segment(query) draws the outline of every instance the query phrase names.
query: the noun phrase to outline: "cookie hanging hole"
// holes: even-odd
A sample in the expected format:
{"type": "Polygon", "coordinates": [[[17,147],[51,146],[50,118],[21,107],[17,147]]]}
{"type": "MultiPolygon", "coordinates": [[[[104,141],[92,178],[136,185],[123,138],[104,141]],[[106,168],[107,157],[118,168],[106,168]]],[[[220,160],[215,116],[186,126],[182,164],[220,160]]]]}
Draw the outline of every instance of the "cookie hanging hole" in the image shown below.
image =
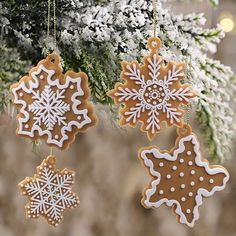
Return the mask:
{"type": "Polygon", "coordinates": [[[152,51],[156,51],[160,48],[161,44],[161,40],[157,37],[151,37],[150,39],[149,37],[148,44],[148,48],[152,50],[152,51]]]}
{"type": "Polygon", "coordinates": [[[58,65],[60,61],[60,60],[59,56],[55,53],[50,54],[48,55],[47,60],[51,65],[58,65]]]}
{"type": "Polygon", "coordinates": [[[48,163],[51,163],[49,164],[54,165],[56,161],[56,160],[55,156],[51,155],[50,154],[47,158],[48,163]]]}
{"type": "Polygon", "coordinates": [[[187,125],[185,125],[182,127],[178,129],[178,134],[181,136],[186,136],[192,133],[192,130],[190,126],[186,124],[187,125]]]}

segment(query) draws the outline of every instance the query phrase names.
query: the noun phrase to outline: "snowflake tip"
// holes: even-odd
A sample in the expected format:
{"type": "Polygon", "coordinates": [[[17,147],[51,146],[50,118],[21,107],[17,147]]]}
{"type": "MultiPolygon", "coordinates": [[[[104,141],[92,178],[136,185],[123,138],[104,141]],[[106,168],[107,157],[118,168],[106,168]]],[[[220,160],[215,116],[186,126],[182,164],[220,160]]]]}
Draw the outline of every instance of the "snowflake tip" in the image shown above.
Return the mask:
{"type": "Polygon", "coordinates": [[[180,81],[185,77],[184,70],[184,63],[178,63],[171,61],[165,66],[163,62],[163,58],[157,53],[158,49],[161,45],[160,39],[151,37],[148,42],[148,47],[151,51],[150,55],[145,56],[141,65],[136,60],[130,63],[125,61],[121,63],[123,70],[121,74],[121,79],[125,80],[124,83],[116,83],[115,88],[106,94],[114,99],[115,104],[122,104],[120,111],[120,125],[128,125],[135,127],[138,122],[142,123],[141,130],[147,133],[149,139],[152,140],[155,135],[162,129],[162,123],[166,123],[168,127],[174,125],[181,127],[182,123],[181,120],[183,113],[179,108],[180,104],[187,105],[190,99],[194,97],[195,93],[191,90],[189,85],[180,81]]]}

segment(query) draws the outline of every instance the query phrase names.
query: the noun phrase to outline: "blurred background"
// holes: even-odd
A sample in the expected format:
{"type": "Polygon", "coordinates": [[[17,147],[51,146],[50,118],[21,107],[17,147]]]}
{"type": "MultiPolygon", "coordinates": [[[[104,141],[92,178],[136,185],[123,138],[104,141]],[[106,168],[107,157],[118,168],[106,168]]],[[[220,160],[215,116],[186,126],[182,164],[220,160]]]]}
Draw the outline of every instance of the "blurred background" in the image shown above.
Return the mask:
{"type": "MultiPolygon", "coordinates": [[[[64,152],[54,151],[57,157],[57,166],[60,170],[66,167],[72,169],[76,172],[76,182],[73,187],[73,192],[78,192],[81,203],[80,207],[71,211],[65,211],[64,220],[56,229],[47,225],[45,219],[33,220],[25,220],[24,206],[27,202],[26,198],[21,196],[17,184],[27,176],[33,176],[37,167],[50,151],[44,144],[39,148],[37,154],[33,154],[30,140],[15,137],[16,122],[10,119],[6,122],[5,118],[1,118],[0,133],[0,236],[104,236],[219,236],[236,236],[236,161],[235,154],[223,165],[230,171],[231,179],[225,191],[219,192],[209,199],[204,199],[204,203],[200,210],[200,218],[193,229],[189,229],[177,223],[174,215],[169,208],[163,206],[155,210],[148,210],[143,208],[140,203],[142,190],[146,185],[150,178],[146,169],[142,166],[137,158],[137,151],[140,147],[149,146],[150,144],[144,134],[137,129],[125,128],[120,129],[110,120],[109,107],[106,111],[98,105],[95,110],[99,118],[99,123],[95,128],[91,128],[86,134],[79,134],[69,150],[64,152]]],[[[208,5],[206,0],[199,4],[194,1],[190,4],[178,3],[173,2],[172,8],[176,13],[199,12],[205,12],[209,27],[220,23],[225,30],[227,36],[222,41],[214,58],[220,59],[224,64],[230,65],[236,72],[236,0],[222,0],[217,10],[208,5]]],[[[158,145],[162,149],[169,149],[174,146],[175,130],[168,129],[153,140],[152,144],[158,145]]],[[[204,141],[198,132],[203,157],[207,155],[204,149],[204,141]]],[[[198,125],[192,116],[193,130],[198,130],[198,125]]],[[[232,147],[233,153],[236,153],[235,147],[232,147]]]]}

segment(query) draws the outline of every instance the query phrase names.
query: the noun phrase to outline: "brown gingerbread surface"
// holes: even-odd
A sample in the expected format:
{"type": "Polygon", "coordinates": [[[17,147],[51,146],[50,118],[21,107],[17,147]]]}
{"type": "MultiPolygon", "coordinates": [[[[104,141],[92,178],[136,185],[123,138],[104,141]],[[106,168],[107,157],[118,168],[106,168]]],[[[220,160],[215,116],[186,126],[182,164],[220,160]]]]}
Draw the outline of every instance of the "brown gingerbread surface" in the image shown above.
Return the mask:
{"type": "Polygon", "coordinates": [[[202,202],[202,198],[211,196],[214,192],[223,190],[229,178],[228,172],[221,166],[215,166],[211,165],[205,160],[201,159],[199,147],[199,144],[194,134],[192,134],[190,127],[187,127],[187,132],[183,134],[180,128],[179,133],[179,138],[177,139],[175,147],[170,151],[161,151],[156,147],[152,147],[142,148],[139,152],[139,158],[148,170],[152,178],[148,185],[143,192],[142,206],[149,208],[154,207],[156,208],[164,204],[168,206],[172,206],[173,211],[177,216],[179,222],[191,227],[193,227],[195,222],[199,217],[198,209],[202,202]]]}
{"type": "Polygon", "coordinates": [[[121,78],[125,83],[117,83],[114,89],[108,92],[107,94],[114,99],[115,103],[124,105],[124,107],[120,109],[120,124],[124,125],[128,124],[134,128],[138,122],[142,122],[141,130],[147,133],[149,139],[152,139],[156,133],[160,131],[163,121],[169,126],[174,125],[181,127],[182,125],[181,117],[183,116],[183,111],[179,109],[179,104],[187,105],[190,99],[197,95],[191,90],[189,84],[185,83],[181,83],[185,76],[184,71],[186,66],[182,63],[176,63],[171,61],[165,66],[162,57],[158,54],[158,50],[161,45],[160,39],[152,37],[148,41],[148,48],[151,50],[150,55],[145,56],[143,64],[139,64],[136,60],[130,63],[125,61],[122,62],[122,69],[121,78]]]}
{"type": "Polygon", "coordinates": [[[55,162],[56,160],[54,156],[50,156],[46,159],[45,159],[37,169],[37,173],[32,178],[30,177],[25,178],[19,185],[20,188],[23,195],[28,197],[29,203],[25,206],[26,212],[26,217],[29,219],[35,219],[40,217],[38,216],[43,216],[51,226],[56,226],[62,221],[63,217],[63,211],[68,208],[71,209],[77,207],[79,204],[79,199],[77,195],[71,191],[71,186],[74,182],[75,175],[74,171],[69,170],[65,169],[61,171],[55,169],[55,162]]]}
{"type": "Polygon", "coordinates": [[[63,75],[60,63],[60,59],[58,55],[54,53],[49,55],[46,59],[42,60],[29,72],[29,76],[25,76],[17,83],[12,85],[11,89],[14,96],[14,102],[19,112],[17,116],[18,123],[17,134],[20,136],[30,138],[34,140],[41,138],[43,138],[48,145],[57,147],[61,149],[67,148],[75,139],[75,135],[79,132],[83,132],[92,126],[96,124],[97,120],[93,107],[88,100],[90,94],[88,86],[88,78],[86,74],[82,72],[76,73],[72,71],[68,71],[63,75]]]}

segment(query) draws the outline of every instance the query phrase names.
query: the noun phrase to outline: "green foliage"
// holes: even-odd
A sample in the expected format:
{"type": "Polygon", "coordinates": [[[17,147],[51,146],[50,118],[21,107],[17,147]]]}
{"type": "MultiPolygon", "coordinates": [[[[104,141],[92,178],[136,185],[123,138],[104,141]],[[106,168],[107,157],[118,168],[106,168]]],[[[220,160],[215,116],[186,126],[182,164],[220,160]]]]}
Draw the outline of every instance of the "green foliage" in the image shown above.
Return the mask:
{"type": "Polygon", "coordinates": [[[209,0],[210,3],[215,7],[217,7],[219,4],[219,0],[209,0]]]}
{"type": "MultiPolygon", "coordinates": [[[[152,0],[126,0],[122,1],[116,0],[57,0],[57,30],[58,50],[62,60],[63,70],[83,71],[88,74],[93,102],[109,105],[112,111],[112,119],[117,119],[117,108],[114,104],[113,100],[106,96],[106,92],[114,87],[115,83],[120,79],[120,60],[141,59],[146,49],[146,40],[150,33],[149,30],[153,28],[152,0]]],[[[189,72],[187,78],[192,87],[199,95],[197,99],[197,115],[202,127],[202,132],[206,134],[210,155],[215,161],[222,161],[227,155],[227,151],[231,145],[233,117],[230,101],[236,90],[235,83],[229,80],[232,75],[231,69],[214,60],[209,58],[209,52],[215,52],[216,46],[224,36],[224,32],[218,27],[209,30],[204,27],[206,20],[202,14],[193,13],[185,15],[181,14],[176,15],[164,7],[163,1],[157,0],[158,5],[157,18],[157,27],[158,35],[162,40],[162,46],[159,53],[167,60],[188,61],[189,72]]],[[[8,50],[5,46],[1,47],[0,56],[0,98],[1,110],[10,100],[8,87],[21,76],[28,72],[24,60],[30,59],[33,66],[47,54],[44,53],[52,48],[52,44],[47,49],[45,44],[47,25],[47,1],[25,0],[20,1],[14,0],[5,0],[0,2],[0,28],[4,29],[8,50]]],[[[218,5],[218,0],[206,0],[214,6],[218,5]]],[[[190,3],[193,1],[181,0],[190,3]]],[[[51,16],[51,27],[53,21],[51,16]]]]}
{"type": "MultiPolygon", "coordinates": [[[[0,16],[8,18],[9,24],[3,25],[7,30],[7,43],[9,47],[17,47],[21,54],[22,59],[27,59],[31,58],[33,64],[35,64],[41,59],[40,57],[43,45],[45,45],[46,37],[47,26],[48,2],[47,0],[23,0],[19,1],[15,0],[3,0],[0,4],[0,16]],[[43,35],[44,41],[40,41],[43,35]]],[[[57,28],[59,33],[61,29],[63,24],[60,20],[65,17],[68,11],[73,9],[72,0],[67,1],[61,0],[57,0],[56,2],[57,28]]],[[[50,23],[52,27],[53,21],[53,16],[51,13],[51,21],[50,23]]],[[[0,20],[0,28],[2,27],[0,20]]]]}
{"type": "Polygon", "coordinates": [[[24,75],[25,74],[30,63],[27,61],[22,61],[18,52],[16,48],[7,48],[5,43],[4,41],[0,39],[0,112],[4,112],[6,108],[9,103],[11,103],[11,94],[9,90],[10,86],[10,85],[19,80],[20,76],[24,75]]]}
{"type": "Polygon", "coordinates": [[[62,53],[62,58],[64,58],[64,65],[66,70],[71,69],[75,71],[81,70],[87,74],[89,78],[89,83],[91,91],[94,101],[102,104],[113,105],[113,100],[106,95],[106,92],[114,88],[116,82],[116,78],[119,77],[120,71],[121,70],[117,65],[119,64],[117,58],[112,58],[112,56],[109,52],[109,48],[105,44],[103,47],[96,50],[81,49],[79,52],[75,52],[68,50],[64,50],[62,53]]]}

